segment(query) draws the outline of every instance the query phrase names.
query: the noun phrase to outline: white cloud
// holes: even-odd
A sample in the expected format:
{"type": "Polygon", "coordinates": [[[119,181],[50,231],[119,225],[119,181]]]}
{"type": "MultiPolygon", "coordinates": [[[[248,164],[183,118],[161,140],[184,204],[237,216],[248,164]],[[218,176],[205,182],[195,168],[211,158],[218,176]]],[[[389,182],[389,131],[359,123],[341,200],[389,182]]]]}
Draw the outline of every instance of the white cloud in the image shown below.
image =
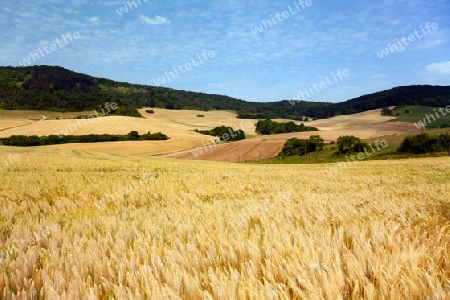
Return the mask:
{"type": "Polygon", "coordinates": [[[90,22],[95,23],[97,23],[99,19],[97,16],[93,16],[95,17],[91,17],[90,20],[89,18],[90,22]]]}
{"type": "Polygon", "coordinates": [[[438,40],[432,41],[427,42],[424,47],[427,48],[432,48],[430,47],[438,46],[442,44],[442,42],[439,38],[438,40]]]}
{"type": "Polygon", "coordinates": [[[450,74],[450,61],[445,61],[447,62],[435,63],[437,62],[427,65],[425,68],[426,71],[434,73],[443,74],[450,74]]]}
{"type": "Polygon", "coordinates": [[[169,20],[165,17],[164,17],[157,15],[153,18],[150,18],[146,16],[142,15],[140,15],[138,20],[142,21],[148,24],[154,25],[169,24],[170,24],[170,20],[169,20]]]}

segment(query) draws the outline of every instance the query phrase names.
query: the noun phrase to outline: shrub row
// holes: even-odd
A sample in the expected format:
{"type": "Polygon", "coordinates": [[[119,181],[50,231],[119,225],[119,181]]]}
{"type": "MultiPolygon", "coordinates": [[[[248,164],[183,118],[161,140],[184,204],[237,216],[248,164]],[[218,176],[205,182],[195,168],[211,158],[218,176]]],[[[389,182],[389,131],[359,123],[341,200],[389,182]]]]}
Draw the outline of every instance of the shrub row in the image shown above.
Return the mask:
{"type": "Polygon", "coordinates": [[[295,132],[314,131],[318,130],[317,128],[309,126],[305,126],[303,123],[298,125],[291,121],[285,123],[281,123],[273,121],[269,119],[261,120],[256,123],[256,131],[258,134],[267,135],[295,132]]]}
{"type": "Polygon", "coordinates": [[[304,139],[292,138],[286,141],[279,155],[280,156],[293,156],[297,155],[301,156],[311,152],[323,150],[324,140],[318,135],[313,135],[308,139],[304,139]]]}
{"type": "Polygon", "coordinates": [[[1,138],[0,142],[5,145],[12,146],[23,146],[21,147],[34,146],[49,145],[71,143],[88,143],[105,142],[147,140],[167,140],[168,136],[160,132],[152,134],[149,132],[140,136],[137,131],[131,131],[129,134],[123,135],[102,134],[76,135],[62,135],[36,136],[14,135],[7,138],[1,138]]]}
{"type": "Polygon", "coordinates": [[[232,127],[222,126],[218,126],[211,130],[200,130],[196,129],[195,131],[202,134],[208,135],[215,136],[221,140],[222,141],[236,141],[245,139],[245,135],[244,131],[240,130],[234,131],[232,127]]]}
{"type": "Polygon", "coordinates": [[[424,153],[439,152],[448,151],[450,144],[450,134],[446,133],[447,134],[442,134],[438,136],[431,136],[426,133],[422,133],[414,136],[406,137],[398,149],[399,152],[407,152],[417,154],[424,153]]]}

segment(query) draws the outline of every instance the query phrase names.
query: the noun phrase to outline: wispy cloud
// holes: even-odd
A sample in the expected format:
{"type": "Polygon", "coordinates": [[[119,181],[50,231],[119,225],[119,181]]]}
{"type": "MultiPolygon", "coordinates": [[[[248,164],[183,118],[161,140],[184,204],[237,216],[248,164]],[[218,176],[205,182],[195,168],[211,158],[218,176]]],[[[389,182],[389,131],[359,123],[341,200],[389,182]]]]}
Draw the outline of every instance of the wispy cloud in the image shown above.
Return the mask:
{"type": "Polygon", "coordinates": [[[170,24],[170,20],[169,20],[165,17],[164,17],[157,15],[153,18],[150,18],[144,15],[140,15],[138,19],[138,20],[148,24],[155,25],[170,24]]]}
{"type": "Polygon", "coordinates": [[[336,69],[348,69],[351,73],[348,83],[353,89],[344,90],[333,87],[318,96],[317,101],[327,98],[333,101],[344,100],[397,85],[420,84],[432,77],[435,84],[448,85],[448,70],[444,62],[448,61],[449,29],[448,14],[450,7],[449,0],[386,0],[370,3],[352,0],[337,4],[330,0],[312,0],[312,6],[295,14],[290,13],[288,6],[295,10],[296,0],[270,2],[258,0],[243,2],[239,0],[225,0],[218,2],[203,0],[174,1],[102,0],[93,1],[85,0],[35,0],[22,7],[6,0],[0,7],[0,41],[9,46],[0,49],[0,65],[14,65],[39,47],[50,44],[64,33],[78,31],[82,37],[77,42],[39,60],[40,64],[59,65],[78,72],[134,83],[151,84],[151,79],[198,56],[205,49],[214,51],[217,57],[169,84],[172,88],[219,93],[247,100],[262,101],[273,101],[293,98],[299,90],[322,79],[336,69]],[[416,31],[424,36],[421,27],[427,22],[436,22],[440,27],[412,44],[408,50],[381,60],[373,53],[416,31]],[[273,18],[278,24],[256,36],[251,31],[252,26],[273,18]],[[290,15],[288,19],[275,15],[286,10],[290,15]]]}
{"type": "Polygon", "coordinates": [[[430,48],[438,46],[442,44],[442,42],[439,38],[438,40],[430,41],[429,41],[421,47],[426,48],[430,48]]]}

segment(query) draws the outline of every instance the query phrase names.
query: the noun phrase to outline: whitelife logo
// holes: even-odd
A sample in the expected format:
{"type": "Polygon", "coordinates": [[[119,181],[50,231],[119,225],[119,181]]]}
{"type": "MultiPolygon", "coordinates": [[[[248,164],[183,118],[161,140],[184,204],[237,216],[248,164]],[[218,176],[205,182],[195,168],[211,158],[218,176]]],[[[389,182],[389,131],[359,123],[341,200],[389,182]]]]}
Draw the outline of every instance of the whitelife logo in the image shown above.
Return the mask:
{"type": "MultiPolygon", "coordinates": [[[[119,16],[121,16],[127,13],[132,10],[137,8],[142,5],[141,0],[137,0],[137,2],[135,1],[127,1],[127,4],[121,7],[117,10],[116,11],[119,16]]],[[[146,3],[150,0],[142,0],[142,2],[146,3]]]]}
{"type": "Polygon", "coordinates": [[[213,51],[208,51],[204,50],[201,55],[197,55],[198,61],[193,58],[191,58],[191,62],[186,63],[183,65],[178,65],[178,68],[174,67],[173,68],[173,72],[171,71],[167,72],[167,70],[164,75],[160,77],[153,81],[156,86],[160,86],[171,80],[178,78],[180,75],[179,71],[183,74],[187,72],[188,71],[192,70],[193,67],[197,67],[208,61],[208,58],[211,59],[215,57],[215,52],[213,51]]]}
{"type": "Polygon", "coordinates": [[[30,52],[30,55],[21,61],[19,61],[19,65],[22,66],[27,66],[31,65],[33,59],[33,63],[40,59],[42,59],[45,55],[46,54],[48,55],[58,50],[59,49],[64,47],[74,40],[79,39],[81,35],[77,31],[72,34],[72,32],[68,32],[67,34],[63,34],[62,37],[62,41],[59,40],[61,39],[56,39],[54,44],[53,42],[48,48],[48,46],[44,46],[42,50],[39,46],[36,53],[30,52]]]}
{"type": "Polygon", "coordinates": [[[425,28],[422,27],[424,26],[420,26],[423,35],[422,36],[418,30],[413,30],[415,31],[407,36],[409,37],[403,37],[400,39],[397,38],[397,43],[391,44],[389,43],[387,47],[376,53],[381,58],[387,57],[390,53],[393,53],[402,51],[406,49],[406,46],[410,44],[432,32],[432,30],[437,30],[438,28],[438,24],[434,22],[430,24],[428,21],[425,25],[425,28]]]}
{"type": "Polygon", "coordinates": [[[332,71],[332,80],[327,76],[324,81],[323,81],[318,84],[309,85],[308,86],[309,92],[307,91],[299,91],[299,94],[291,100],[287,100],[291,105],[295,105],[297,103],[301,102],[301,99],[305,99],[310,97],[314,95],[316,93],[318,93],[327,88],[350,76],[350,73],[348,69],[343,69],[345,70],[338,69],[335,75],[332,71]]]}
{"type": "Polygon", "coordinates": [[[63,129],[58,133],[57,134],[61,140],[64,136],[66,136],[82,127],[81,121],[85,125],[92,123],[92,119],[107,115],[113,111],[117,110],[118,106],[115,102],[109,103],[111,102],[106,102],[105,104],[105,108],[104,110],[104,108],[100,106],[102,113],[103,114],[98,114],[97,110],[94,110],[94,114],[90,115],[86,118],[77,119],[77,123],[70,123],[63,129]],[[107,111],[105,113],[106,108],[107,111]]]}
{"type": "Polygon", "coordinates": [[[441,116],[438,114],[438,110],[440,112],[442,116],[446,116],[449,112],[450,114],[450,105],[449,105],[444,108],[439,108],[436,110],[435,108],[434,111],[435,115],[431,114],[426,114],[423,119],[424,120],[420,120],[416,123],[414,123],[415,127],[419,130],[425,130],[427,125],[431,124],[432,122],[436,122],[436,120],[439,120],[441,116]]]}
{"type": "Polygon", "coordinates": [[[304,10],[308,7],[312,6],[312,0],[307,0],[305,1],[301,0],[297,2],[294,2],[295,8],[294,10],[291,6],[288,6],[288,10],[284,11],[281,13],[276,13],[275,16],[271,15],[269,20],[262,20],[260,25],[256,26],[252,29],[251,28],[252,33],[256,35],[259,33],[261,33],[265,30],[277,24],[277,19],[279,23],[280,22],[304,10]]]}
{"type": "MultiPolygon", "coordinates": [[[[20,161],[21,159],[20,155],[18,154],[8,154],[7,158],[5,157],[3,157],[3,161],[4,163],[5,169],[11,166],[15,163],[20,161]]],[[[0,166],[0,172],[4,170],[4,168],[0,166]]]]}

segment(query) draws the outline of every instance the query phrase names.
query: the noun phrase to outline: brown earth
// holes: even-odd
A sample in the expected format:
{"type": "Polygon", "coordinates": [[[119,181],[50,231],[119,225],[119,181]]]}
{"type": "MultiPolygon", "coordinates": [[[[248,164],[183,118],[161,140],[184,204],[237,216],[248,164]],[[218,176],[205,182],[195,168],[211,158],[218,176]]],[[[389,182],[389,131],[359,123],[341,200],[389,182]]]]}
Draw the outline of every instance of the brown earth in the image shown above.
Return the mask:
{"type": "Polygon", "coordinates": [[[365,126],[310,132],[290,133],[266,136],[258,136],[253,138],[231,143],[225,143],[218,145],[214,145],[204,146],[193,149],[165,155],[165,157],[184,159],[204,160],[228,162],[241,162],[247,160],[253,160],[266,159],[278,155],[286,141],[291,138],[295,138],[306,139],[313,135],[319,134],[326,142],[336,141],[339,136],[344,135],[353,135],[364,139],[375,138],[381,136],[418,131],[412,123],[389,121],[380,123],[365,126]]]}

